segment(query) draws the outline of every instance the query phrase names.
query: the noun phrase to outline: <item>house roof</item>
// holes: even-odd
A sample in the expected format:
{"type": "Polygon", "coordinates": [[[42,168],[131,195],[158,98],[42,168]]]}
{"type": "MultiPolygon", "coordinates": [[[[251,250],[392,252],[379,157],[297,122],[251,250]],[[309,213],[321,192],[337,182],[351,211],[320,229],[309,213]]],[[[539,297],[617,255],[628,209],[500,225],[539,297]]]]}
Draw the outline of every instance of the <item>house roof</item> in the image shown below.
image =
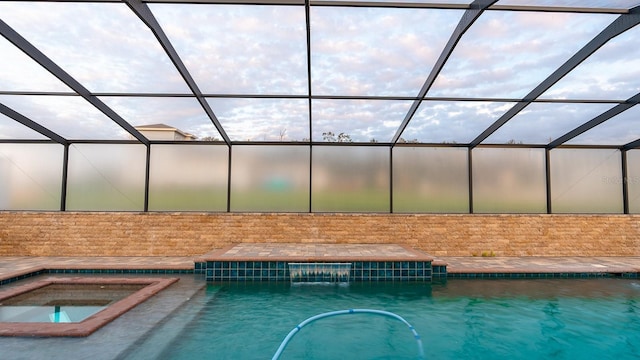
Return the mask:
{"type": "Polygon", "coordinates": [[[135,126],[135,129],[139,131],[161,131],[176,132],[186,138],[197,138],[192,134],[190,134],[179,129],[165,124],[151,124],[149,125],[143,125],[135,126]]]}

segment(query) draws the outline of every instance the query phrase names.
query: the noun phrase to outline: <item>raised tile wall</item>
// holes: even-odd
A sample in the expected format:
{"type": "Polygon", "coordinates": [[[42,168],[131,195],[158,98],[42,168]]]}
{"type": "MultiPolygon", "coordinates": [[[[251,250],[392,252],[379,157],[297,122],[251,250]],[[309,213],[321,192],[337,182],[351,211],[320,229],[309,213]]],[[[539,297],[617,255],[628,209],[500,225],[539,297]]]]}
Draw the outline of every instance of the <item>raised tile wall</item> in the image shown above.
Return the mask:
{"type": "MultiPolygon", "coordinates": [[[[207,261],[205,267],[205,277],[207,281],[291,281],[289,262],[285,261],[207,261]]],[[[431,262],[425,261],[352,261],[349,276],[349,281],[411,281],[432,282],[431,262]]],[[[328,281],[325,279],[306,279],[306,281],[328,281]]],[[[337,265],[334,263],[326,263],[326,266],[337,265]]]]}
{"type": "Polygon", "coordinates": [[[0,212],[0,256],[196,256],[240,242],[347,243],[392,243],[410,246],[434,256],[640,256],[640,215],[494,215],[466,214],[454,215],[436,214],[309,214],[182,213],[67,212],[0,212]]]}

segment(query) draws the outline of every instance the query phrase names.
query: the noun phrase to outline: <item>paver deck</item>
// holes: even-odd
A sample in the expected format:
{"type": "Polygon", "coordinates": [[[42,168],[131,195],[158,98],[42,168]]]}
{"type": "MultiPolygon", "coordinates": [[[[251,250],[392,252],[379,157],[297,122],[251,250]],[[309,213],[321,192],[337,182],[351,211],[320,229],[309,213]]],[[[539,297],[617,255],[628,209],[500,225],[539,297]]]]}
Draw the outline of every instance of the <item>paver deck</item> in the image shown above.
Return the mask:
{"type": "Polygon", "coordinates": [[[202,260],[213,261],[317,261],[396,261],[400,260],[409,261],[430,261],[434,259],[426,253],[395,244],[305,244],[283,243],[267,244],[242,243],[223,249],[217,250],[203,256],[202,260]]]}
{"type": "Polygon", "coordinates": [[[448,264],[447,269],[448,273],[635,273],[640,273],[640,257],[486,257],[442,257],[435,260],[444,262],[448,264]]]}
{"type": "Polygon", "coordinates": [[[201,256],[187,257],[22,257],[15,256],[0,257],[0,280],[43,269],[175,269],[184,270],[193,269],[194,262],[213,257],[220,257],[243,261],[247,259],[259,261],[265,258],[272,260],[301,261],[330,261],[356,258],[362,260],[382,261],[398,259],[402,257],[419,260],[432,258],[435,264],[447,264],[447,273],[559,273],[599,273],[640,272],[640,257],[436,257],[432,257],[422,252],[391,244],[351,244],[347,245],[329,244],[268,244],[240,244],[235,247],[217,250],[201,256]]]}

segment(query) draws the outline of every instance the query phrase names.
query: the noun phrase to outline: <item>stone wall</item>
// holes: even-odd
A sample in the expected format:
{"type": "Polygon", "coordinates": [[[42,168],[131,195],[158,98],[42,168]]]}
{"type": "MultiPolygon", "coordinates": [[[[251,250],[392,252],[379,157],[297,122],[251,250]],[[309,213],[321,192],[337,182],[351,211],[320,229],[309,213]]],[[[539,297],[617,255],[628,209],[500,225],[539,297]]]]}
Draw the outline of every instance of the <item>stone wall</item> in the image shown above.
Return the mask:
{"type": "Polygon", "coordinates": [[[640,215],[553,215],[405,214],[330,214],[314,213],[292,214],[216,213],[135,213],[113,212],[0,212],[0,256],[197,256],[238,242],[346,243],[394,243],[407,245],[435,256],[622,256],[640,256],[640,215]]]}

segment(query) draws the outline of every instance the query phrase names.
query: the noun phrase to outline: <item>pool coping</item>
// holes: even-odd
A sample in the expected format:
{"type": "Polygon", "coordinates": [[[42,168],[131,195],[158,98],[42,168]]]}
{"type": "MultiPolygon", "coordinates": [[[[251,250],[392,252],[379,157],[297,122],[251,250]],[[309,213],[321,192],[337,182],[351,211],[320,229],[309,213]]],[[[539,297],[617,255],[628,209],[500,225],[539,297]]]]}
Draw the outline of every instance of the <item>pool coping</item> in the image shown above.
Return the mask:
{"type": "Polygon", "coordinates": [[[162,274],[194,274],[194,269],[193,262],[188,266],[183,265],[163,264],[151,265],[127,264],[127,258],[122,258],[123,262],[119,264],[104,264],[96,262],[92,263],[97,257],[76,259],[87,259],[85,263],[61,264],[54,262],[50,264],[40,265],[36,265],[18,270],[8,272],[0,273],[0,290],[5,285],[21,280],[27,279],[36,276],[50,274],[64,274],[68,275],[77,274],[139,275],[162,274]]]}
{"type": "MultiPolygon", "coordinates": [[[[607,256],[591,257],[582,256],[562,257],[543,257],[537,256],[515,257],[484,257],[435,255],[432,262],[434,279],[476,278],[481,279],[537,278],[616,277],[640,278],[640,256],[616,257],[607,256]]],[[[206,254],[197,256],[156,257],[152,256],[142,257],[36,257],[20,256],[0,257],[0,289],[9,284],[35,276],[50,274],[107,274],[112,275],[185,274],[202,275],[204,280],[204,269],[197,266],[211,255],[226,251],[233,246],[222,249],[218,249],[206,254]]],[[[320,247],[326,244],[313,244],[320,247]]],[[[295,258],[286,258],[287,262],[295,258]]],[[[249,261],[257,260],[252,257],[249,261]]],[[[329,260],[323,257],[323,261],[329,260]]]]}
{"type": "Polygon", "coordinates": [[[590,257],[585,256],[581,257],[446,257],[439,261],[447,265],[447,278],[513,278],[517,279],[526,278],[577,278],[600,277],[635,278],[640,277],[640,257],[636,256],[624,257],[590,257]]]}
{"type": "Polygon", "coordinates": [[[52,284],[137,284],[146,286],[124,298],[109,305],[104,309],[90,316],[81,322],[67,323],[58,323],[36,322],[30,323],[8,322],[0,322],[0,336],[23,337],[86,337],[146,300],[178,281],[179,278],[135,278],[79,277],[62,278],[56,277],[49,277],[0,292],[0,301],[26,292],[52,284]]]}

